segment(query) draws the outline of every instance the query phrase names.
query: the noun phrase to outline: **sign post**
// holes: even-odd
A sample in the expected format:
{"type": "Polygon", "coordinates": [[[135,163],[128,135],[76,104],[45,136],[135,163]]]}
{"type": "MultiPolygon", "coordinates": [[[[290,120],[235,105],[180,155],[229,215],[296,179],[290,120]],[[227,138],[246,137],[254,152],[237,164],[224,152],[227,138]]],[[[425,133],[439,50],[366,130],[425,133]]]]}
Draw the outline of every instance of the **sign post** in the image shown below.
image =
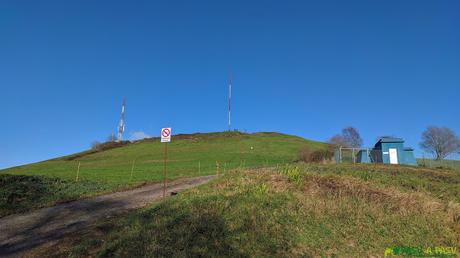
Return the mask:
{"type": "Polygon", "coordinates": [[[162,128],[161,131],[161,142],[164,143],[164,164],[163,183],[163,198],[167,197],[166,196],[166,188],[167,168],[167,164],[168,152],[167,143],[171,141],[171,128],[162,128]]]}

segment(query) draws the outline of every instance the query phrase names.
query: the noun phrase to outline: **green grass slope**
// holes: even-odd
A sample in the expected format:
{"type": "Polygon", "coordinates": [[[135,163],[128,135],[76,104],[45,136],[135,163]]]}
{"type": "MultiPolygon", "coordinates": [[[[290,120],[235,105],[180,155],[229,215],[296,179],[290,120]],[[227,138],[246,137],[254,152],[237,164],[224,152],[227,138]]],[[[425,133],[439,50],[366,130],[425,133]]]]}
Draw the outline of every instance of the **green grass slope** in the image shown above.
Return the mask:
{"type": "Polygon", "coordinates": [[[350,165],[302,165],[298,164],[278,168],[244,169],[234,170],[207,185],[182,193],[163,202],[125,216],[101,223],[95,228],[65,239],[35,255],[83,257],[289,257],[383,257],[385,250],[396,246],[420,248],[452,247],[457,249],[460,245],[460,213],[458,172],[451,170],[432,170],[398,166],[350,165]]]}
{"type": "Polygon", "coordinates": [[[101,183],[86,180],[78,183],[64,179],[38,176],[13,175],[5,174],[0,174],[0,217],[7,215],[31,210],[33,209],[52,205],[58,202],[74,200],[82,196],[87,196],[111,190],[108,186],[101,183]]]}
{"type": "MultiPolygon", "coordinates": [[[[146,182],[157,182],[162,180],[163,173],[164,144],[160,143],[159,139],[150,139],[99,152],[84,152],[64,157],[28,165],[11,168],[0,171],[0,216],[39,207],[48,206],[58,201],[72,200],[84,196],[131,187],[146,182]],[[79,182],[75,184],[78,163],[80,163],[79,182]],[[5,176],[5,174],[23,176],[15,179],[5,176]],[[33,202],[27,192],[36,192],[33,202]],[[30,178],[24,176],[34,176],[30,178]]],[[[173,136],[172,142],[168,144],[168,180],[179,178],[213,174],[217,172],[216,163],[218,163],[220,173],[239,167],[252,167],[271,166],[280,163],[292,162],[297,158],[299,149],[304,148],[316,149],[324,147],[323,143],[306,140],[299,137],[276,133],[258,133],[250,134],[235,132],[195,134],[173,136]]]]}

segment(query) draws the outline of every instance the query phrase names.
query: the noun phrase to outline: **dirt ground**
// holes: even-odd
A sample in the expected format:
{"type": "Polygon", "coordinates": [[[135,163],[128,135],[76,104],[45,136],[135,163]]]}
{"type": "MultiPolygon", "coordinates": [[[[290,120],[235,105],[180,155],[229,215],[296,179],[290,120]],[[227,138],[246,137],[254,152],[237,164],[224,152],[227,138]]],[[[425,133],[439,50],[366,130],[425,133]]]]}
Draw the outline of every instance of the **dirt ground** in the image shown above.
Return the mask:
{"type": "MultiPolygon", "coordinates": [[[[126,191],[119,192],[87,199],[79,200],[47,208],[40,209],[29,213],[16,215],[11,215],[0,219],[0,257],[21,257],[36,248],[44,244],[61,238],[66,235],[89,227],[99,220],[109,218],[126,212],[130,210],[143,207],[157,200],[161,199],[163,191],[162,183],[158,183],[144,186],[126,191]]],[[[168,183],[167,196],[172,192],[177,192],[206,183],[216,176],[204,176],[200,177],[181,179],[168,183]]]]}

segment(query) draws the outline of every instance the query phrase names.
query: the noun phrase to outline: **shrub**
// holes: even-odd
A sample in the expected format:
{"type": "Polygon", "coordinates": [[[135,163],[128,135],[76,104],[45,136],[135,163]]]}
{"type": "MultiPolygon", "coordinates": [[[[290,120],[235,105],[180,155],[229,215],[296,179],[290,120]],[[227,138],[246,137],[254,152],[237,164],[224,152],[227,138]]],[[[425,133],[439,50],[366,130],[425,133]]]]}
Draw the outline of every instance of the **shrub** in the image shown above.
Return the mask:
{"type": "Polygon", "coordinates": [[[126,145],[130,143],[129,141],[122,141],[118,142],[114,141],[108,141],[104,143],[100,143],[96,141],[92,143],[91,148],[94,151],[103,151],[119,147],[126,145]]]}
{"type": "Polygon", "coordinates": [[[332,160],[334,155],[333,151],[329,149],[324,149],[312,151],[307,148],[305,148],[300,150],[299,155],[299,160],[308,163],[323,163],[328,162],[332,160]]]}

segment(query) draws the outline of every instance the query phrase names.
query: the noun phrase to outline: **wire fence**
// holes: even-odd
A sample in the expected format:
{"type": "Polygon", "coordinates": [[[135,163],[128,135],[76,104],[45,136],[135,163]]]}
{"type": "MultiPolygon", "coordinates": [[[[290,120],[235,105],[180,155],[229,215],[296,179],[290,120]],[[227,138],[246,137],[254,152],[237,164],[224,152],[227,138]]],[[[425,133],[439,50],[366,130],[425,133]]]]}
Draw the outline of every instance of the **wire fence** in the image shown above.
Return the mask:
{"type": "Polygon", "coordinates": [[[334,154],[336,162],[339,163],[369,163],[373,162],[376,158],[372,150],[368,148],[347,148],[341,147],[336,150],[334,154]]]}
{"type": "Polygon", "coordinates": [[[431,168],[448,168],[460,171],[460,160],[445,159],[441,160],[437,160],[423,156],[422,158],[418,158],[417,160],[417,164],[422,167],[431,168]]]}
{"type": "MultiPolygon", "coordinates": [[[[373,150],[368,148],[337,148],[334,154],[335,161],[338,163],[346,163],[350,164],[357,163],[382,163],[382,155],[377,150],[373,150]]],[[[430,158],[430,155],[423,153],[422,158],[417,158],[416,160],[418,166],[429,168],[448,168],[460,171],[460,160],[449,159],[437,160],[430,158]]]]}
{"type": "MultiPolygon", "coordinates": [[[[136,184],[146,182],[154,182],[163,180],[164,168],[164,160],[144,159],[120,160],[103,161],[97,160],[82,159],[80,160],[69,161],[57,160],[34,164],[33,169],[22,167],[14,168],[11,172],[15,174],[30,174],[57,177],[77,182],[86,181],[97,181],[117,185],[136,184]]],[[[223,174],[231,171],[237,169],[273,167],[289,161],[282,159],[278,160],[262,159],[203,159],[177,160],[171,159],[166,162],[167,179],[172,180],[184,177],[191,177],[218,174],[223,174]]]]}

